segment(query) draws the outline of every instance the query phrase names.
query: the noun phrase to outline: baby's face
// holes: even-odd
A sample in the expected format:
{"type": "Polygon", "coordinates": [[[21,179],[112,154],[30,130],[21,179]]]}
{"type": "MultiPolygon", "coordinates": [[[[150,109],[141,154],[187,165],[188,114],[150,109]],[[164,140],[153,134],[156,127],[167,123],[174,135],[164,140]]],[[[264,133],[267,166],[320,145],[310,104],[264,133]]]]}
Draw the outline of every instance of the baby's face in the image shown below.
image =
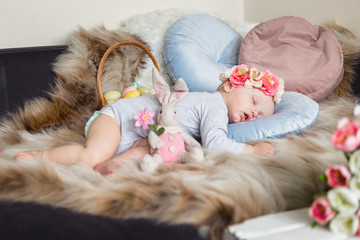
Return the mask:
{"type": "Polygon", "coordinates": [[[232,88],[224,97],[228,110],[229,119],[229,123],[233,123],[242,122],[248,121],[273,115],[274,109],[274,102],[272,97],[265,94],[260,89],[252,88],[239,87],[237,88],[232,88]]]}

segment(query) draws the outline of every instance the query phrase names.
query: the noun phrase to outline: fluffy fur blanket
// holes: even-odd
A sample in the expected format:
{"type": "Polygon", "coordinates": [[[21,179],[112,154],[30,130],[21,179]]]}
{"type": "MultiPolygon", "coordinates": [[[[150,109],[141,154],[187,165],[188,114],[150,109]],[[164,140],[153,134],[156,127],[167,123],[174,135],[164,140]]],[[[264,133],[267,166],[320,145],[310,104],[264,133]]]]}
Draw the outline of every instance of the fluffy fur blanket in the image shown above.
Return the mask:
{"type": "MultiPolygon", "coordinates": [[[[99,103],[95,85],[96,73],[100,58],[107,48],[118,41],[127,40],[139,41],[147,44],[159,61],[163,72],[167,72],[160,52],[167,28],[178,18],[193,11],[168,10],[135,17],[124,22],[119,30],[113,31],[100,27],[91,30],[79,29],[72,36],[68,52],[58,58],[54,67],[56,75],[56,84],[48,99],[35,99],[25,104],[25,106],[2,120],[0,128],[0,148],[5,150],[0,156],[0,199],[19,201],[30,201],[68,208],[72,210],[121,218],[136,217],[144,217],[172,223],[190,223],[207,228],[216,239],[220,239],[222,232],[227,225],[265,214],[309,206],[313,195],[325,188],[318,177],[329,165],[346,162],[343,154],[332,147],[331,137],[340,116],[351,116],[356,99],[351,96],[352,67],[360,49],[358,44],[350,33],[336,24],[328,25],[336,34],[343,47],[345,56],[345,75],[342,82],[332,95],[320,103],[320,112],[318,120],[311,129],[300,134],[270,141],[276,149],[276,155],[271,157],[252,155],[217,154],[207,151],[205,162],[193,162],[186,164],[163,164],[154,174],[146,173],[139,170],[139,164],[135,162],[124,162],[115,174],[104,177],[85,165],[62,166],[46,161],[14,162],[14,156],[17,151],[53,147],[68,143],[84,143],[83,127],[99,103]],[[149,29],[159,31],[154,33],[145,33],[142,29],[149,29]]],[[[117,50],[109,57],[103,72],[103,90],[120,89],[137,79],[143,85],[149,84],[151,63],[140,49],[129,46],[117,50]]]]}

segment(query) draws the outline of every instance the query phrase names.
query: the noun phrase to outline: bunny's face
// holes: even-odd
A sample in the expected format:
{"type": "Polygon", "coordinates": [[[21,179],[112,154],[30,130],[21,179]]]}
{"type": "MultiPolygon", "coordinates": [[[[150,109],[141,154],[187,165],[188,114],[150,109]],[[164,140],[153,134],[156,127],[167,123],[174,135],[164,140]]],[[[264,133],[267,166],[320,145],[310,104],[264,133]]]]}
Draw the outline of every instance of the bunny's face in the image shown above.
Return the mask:
{"type": "Polygon", "coordinates": [[[160,107],[157,117],[157,123],[163,126],[175,126],[178,124],[178,120],[175,109],[173,104],[167,104],[160,107]]]}

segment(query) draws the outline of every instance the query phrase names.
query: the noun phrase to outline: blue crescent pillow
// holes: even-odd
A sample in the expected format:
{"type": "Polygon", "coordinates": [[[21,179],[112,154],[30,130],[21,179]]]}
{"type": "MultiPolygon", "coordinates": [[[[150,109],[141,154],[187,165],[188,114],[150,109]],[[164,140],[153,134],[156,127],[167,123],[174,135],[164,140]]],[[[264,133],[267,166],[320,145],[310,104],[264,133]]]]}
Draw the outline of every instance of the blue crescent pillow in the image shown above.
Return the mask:
{"type": "MultiPolygon", "coordinates": [[[[235,65],[238,65],[239,51],[242,39],[239,33],[226,23],[218,18],[204,14],[195,14],[183,17],[174,23],[169,29],[166,36],[164,50],[165,58],[171,78],[174,82],[179,78],[183,78],[187,84],[190,91],[201,91],[214,92],[220,84],[219,75],[227,69],[235,65]]],[[[319,110],[319,105],[314,101],[308,97],[302,94],[294,92],[286,92],[279,103],[275,105],[274,115],[268,117],[246,122],[229,124],[228,129],[228,137],[239,142],[245,142],[266,139],[280,138],[290,134],[297,134],[301,131],[310,128],[315,122],[318,116],[319,110]]]]}
{"type": "Polygon", "coordinates": [[[181,77],[187,84],[190,91],[203,91],[214,92],[219,85],[218,74],[233,66],[238,64],[240,45],[243,37],[226,23],[215,17],[203,14],[196,14],[194,15],[188,15],[180,19],[171,26],[165,39],[164,49],[166,62],[169,69],[170,77],[175,80],[181,77]]]}
{"type": "Polygon", "coordinates": [[[315,101],[300,93],[294,92],[285,92],[280,102],[275,105],[274,115],[267,117],[246,122],[234,123],[228,125],[228,137],[239,142],[243,142],[254,141],[262,139],[269,139],[280,138],[290,134],[298,134],[300,131],[308,129],[314,124],[318,116],[319,110],[319,106],[315,101]]]}

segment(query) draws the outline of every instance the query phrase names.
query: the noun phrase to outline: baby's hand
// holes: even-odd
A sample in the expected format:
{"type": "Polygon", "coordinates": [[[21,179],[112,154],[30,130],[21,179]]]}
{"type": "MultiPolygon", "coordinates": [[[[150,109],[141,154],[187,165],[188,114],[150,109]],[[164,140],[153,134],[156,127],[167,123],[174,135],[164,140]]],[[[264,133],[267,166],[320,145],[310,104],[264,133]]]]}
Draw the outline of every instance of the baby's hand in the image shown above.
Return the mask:
{"type": "Polygon", "coordinates": [[[275,154],[275,151],[273,147],[270,143],[263,142],[259,142],[261,143],[258,143],[253,146],[246,144],[244,149],[243,152],[244,153],[254,154],[258,154],[266,156],[271,156],[275,154]]]}

